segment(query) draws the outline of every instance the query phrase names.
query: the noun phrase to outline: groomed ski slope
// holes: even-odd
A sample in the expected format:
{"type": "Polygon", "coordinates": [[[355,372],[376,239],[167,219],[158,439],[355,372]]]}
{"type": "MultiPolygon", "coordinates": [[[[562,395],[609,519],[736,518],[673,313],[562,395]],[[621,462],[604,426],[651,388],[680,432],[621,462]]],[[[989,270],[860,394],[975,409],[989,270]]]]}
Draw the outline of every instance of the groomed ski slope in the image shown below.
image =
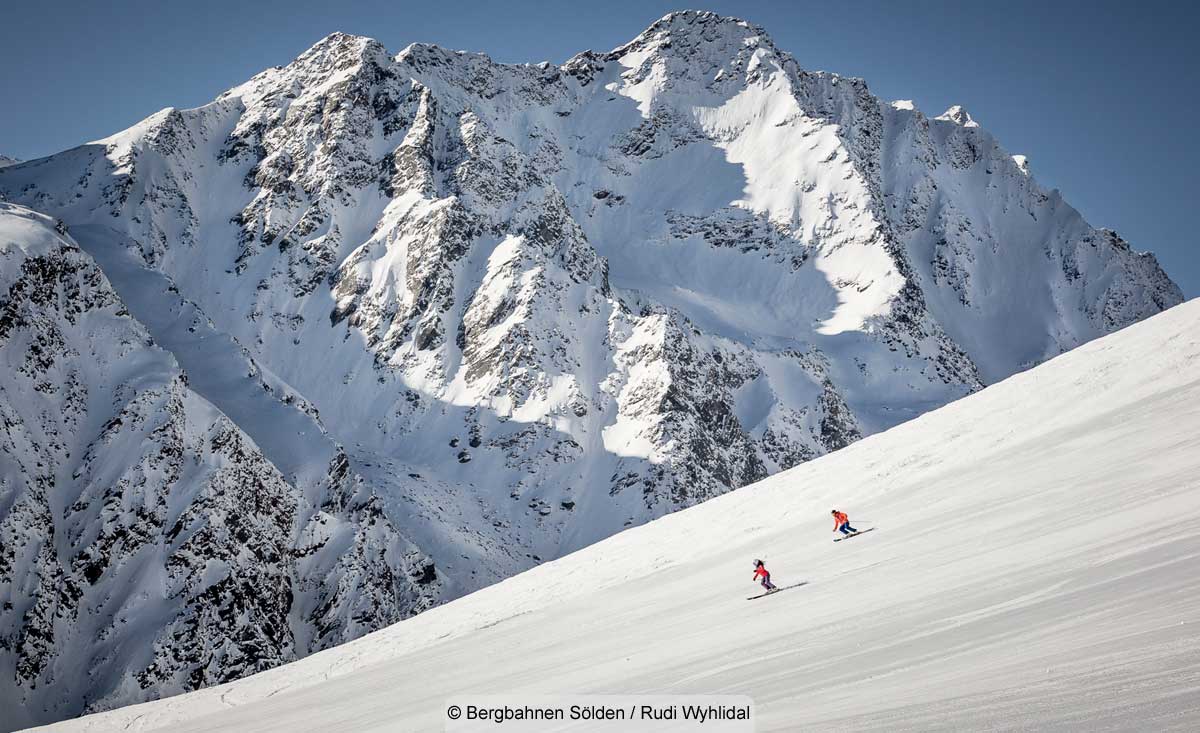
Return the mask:
{"type": "Polygon", "coordinates": [[[758,730],[922,730],[953,729],[1200,730],[1200,299],[1090,344],[927,415],[763,482],[629,531],[362,639],[267,673],[204,691],[51,726],[56,730],[287,731],[441,731],[446,697],[465,694],[557,693],[747,693],[756,700],[758,730]],[[754,602],[751,560],[763,557],[778,584],[809,583],[754,602]],[[847,509],[854,524],[879,530],[848,542],[834,543],[829,510],[847,509]]]}

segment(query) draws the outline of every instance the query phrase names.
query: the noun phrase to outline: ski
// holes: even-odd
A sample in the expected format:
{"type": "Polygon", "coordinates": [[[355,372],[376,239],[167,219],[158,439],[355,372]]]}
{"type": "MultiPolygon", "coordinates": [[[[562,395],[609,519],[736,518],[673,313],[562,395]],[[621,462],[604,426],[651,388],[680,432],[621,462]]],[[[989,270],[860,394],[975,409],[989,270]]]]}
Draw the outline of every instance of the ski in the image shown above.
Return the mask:
{"type": "Polygon", "coordinates": [[[785,590],[802,586],[807,585],[807,581],[802,581],[802,582],[788,586],[778,587],[776,589],[754,596],[748,597],[747,600],[752,600],[776,594],[785,590]]]}
{"type": "Polygon", "coordinates": [[[833,542],[836,542],[851,538],[874,530],[876,528],[872,527],[867,529],[856,532],[852,534],[847,535],[840,537],[834,538],[833,542]]]}

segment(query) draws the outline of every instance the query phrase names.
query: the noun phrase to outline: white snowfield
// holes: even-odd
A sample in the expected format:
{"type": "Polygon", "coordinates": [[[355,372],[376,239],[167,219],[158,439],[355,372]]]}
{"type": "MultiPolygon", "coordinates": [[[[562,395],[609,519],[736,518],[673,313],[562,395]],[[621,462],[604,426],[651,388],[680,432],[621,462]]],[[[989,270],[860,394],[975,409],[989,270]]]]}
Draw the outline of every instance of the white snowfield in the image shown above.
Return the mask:
{"type": "Polygon", "coordinates": [[[1200,300],[1193,300],[879,435],[748,487],[634,529],[343,646],[231,684],[58,724],[52,730],[291,731],[441,731],[446,699],[454,695],[596,693],[748,693],[756,702],[758,730],[880,729],[1200,730],[1200,300]],[[753,602],[752,559],[764,558],[777,584],[808,583],[753,602]],[[848,510],[853,524],[877,530],[846,542],[832,543],[830,508],[848,510]]]}

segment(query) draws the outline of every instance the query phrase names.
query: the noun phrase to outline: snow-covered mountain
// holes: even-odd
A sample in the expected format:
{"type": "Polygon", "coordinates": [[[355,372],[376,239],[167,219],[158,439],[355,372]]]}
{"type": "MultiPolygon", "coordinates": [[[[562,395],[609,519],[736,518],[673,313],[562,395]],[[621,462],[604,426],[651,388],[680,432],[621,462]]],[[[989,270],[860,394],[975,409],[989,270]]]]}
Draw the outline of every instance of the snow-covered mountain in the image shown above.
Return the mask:
{"type": "Polygon", "coordinates": [[[0,168],[1,168],[22,162],[18,159],[3,155],[0,155],[0,168]]]}
{"type": "Polygon", "coordinates": [[[1200,301],[1192,301],[837,453],[617,536],[354,642],[235,683],[64,723],[58,731],[276,731],[444,731],[448,699],[498,694],[511,705],[531,704],[535,694],[744,694],[754,698],[757,731],[1096,730],[1195,731],[1200,724],[1197,559],[1200,549],[1200,301]],[[764,557],[778,585],[807,584],[752,603],[751,560],[764,557]],[[845,508],[856,526],[875,530],[847,542],[831,543],[829,507],[845,508]]]}
{"type": "MultiPolygon", "coordinates": [[[[168,109],[111,138],[0,170],[0,197],[59,219],[113,291],[126,324],[187,379],[186,394],[238,429],[296,509],[275,519],[291,558],[271,567],[294,586],[271,606],[288,629],[235,664],[188,654],[191,636],[169,631],[175,621],[230,627],[221,586],[178,615],[136,614],[160,641],[105,646],[63,633],[43,640],[36,616],[5,606],[0,665],[37,655],[36,673],[5,677],[3,694],[41,720],[177,692],[331,646],[659,516],[721,494],[883,430],[1183,300],[1151,255],[1136,253],[1113,232],[1094,229],[959,107],[931,119],[907,103],[877,100],[861,80],[802,70],[757,27],[707,12],[670,14],[612,53],[582,52],[562,65],[499,65],[485,56],[414,44],[393,57],[376,41],[339,33],[195,110],[168,109]]],[[[6,480],[1,519],[56,550],[64,574],[91,586],[81,569],[61,560],[90,547],[105,519],[49,512],[39,524],[8,509],[34,497],[29,472],[46,446],[6,445],[6,480]]],[[[179,594],[163,578],[176,540],[134,513],[123,520],[158,548],[124,562],[128,536],[89,551],[102,558],[95,585],[143,583],[139,605],[176,604],[179,594]]],[[[0,572],[0,589],[58,586],[54,567],[33,558],[0,572]]],[[[97,435],[84,432],[62,456],[42,457],[42,469],[66,477],[97,435]]],[[[118,609],[67,595],[61,607],[121,626],[118,609]]],[[[65,373],[34,371],[29,383],[69,392],[65,373]]],[[[238,568],[213,557],[213,577],[240,578],[238,568]]],[[[59,313],[31,300],[28,313],[58,320],[59,313]]],[[[21,345],[0,343],[8,360],[24,358],[21,345]]],[[[166,472],[148,457],[139,471],[166,472]]],[[[114,452],[115,470],[133,470],[114,452]]]]}
{"type": "Polygon", "coordinates": [[[192,689],[273,667],[311,649],[353,638],[383,622],[431,605],[438,592],[430,561],[402,540],[376,506],[355,500],[361,478],[352,474],[342,454],[328,468],[319,503],[287,481],[245,432],[189,386],[189,376],[129,313],[100,268],[52,219],[17,206],[0,203],[0,410],[5,430],[0,436],[0,632],[0,707],[6,728],[105,707],[158,690],[192,689]]]}

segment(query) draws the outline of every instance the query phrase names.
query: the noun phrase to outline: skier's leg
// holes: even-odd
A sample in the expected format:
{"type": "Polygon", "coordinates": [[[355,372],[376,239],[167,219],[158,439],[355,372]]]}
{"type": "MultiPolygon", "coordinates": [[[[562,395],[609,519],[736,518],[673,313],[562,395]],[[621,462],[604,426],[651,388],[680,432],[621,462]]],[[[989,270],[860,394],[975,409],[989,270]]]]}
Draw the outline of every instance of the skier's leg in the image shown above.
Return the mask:
{"type": "Polygon", "coordinates": [[[850,533],[856,533],[859,531],[858,530],[852,527],[847,523],[846,528],[849,532],[850,533]]]}
{"type": "Polygon", "coordinates": [[[839,530],[841,532],[845,535],[849,535],[850,533],[849,527],[849,523],[847,522],[840,525],[839,530]]]}

